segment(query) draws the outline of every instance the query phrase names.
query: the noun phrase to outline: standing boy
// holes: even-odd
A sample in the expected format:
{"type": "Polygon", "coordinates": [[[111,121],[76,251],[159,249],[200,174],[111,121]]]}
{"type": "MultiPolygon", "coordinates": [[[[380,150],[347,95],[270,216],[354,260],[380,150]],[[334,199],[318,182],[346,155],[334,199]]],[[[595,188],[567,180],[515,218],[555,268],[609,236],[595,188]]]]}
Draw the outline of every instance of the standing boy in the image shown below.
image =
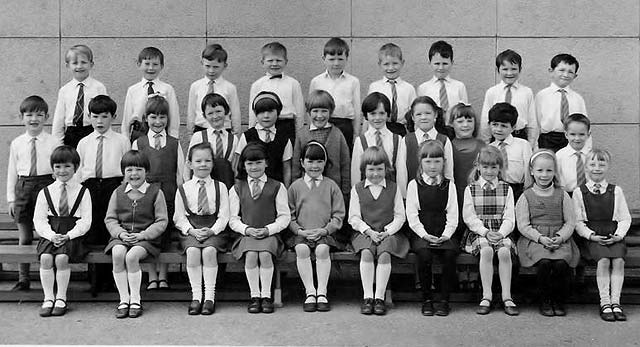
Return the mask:
{"type": "Polygon", "coordinates": [[[588,154],[591,152],[591,144],[587,143],[591,135],[590,130],[590,119],[583,114],[575,113],[569,116],[564,124],[565,130],[565,136],[568,141],[568,145],[558,151],[556,154],[558,166],[558,175],[561,185],[565,191],[571,195],[575,189],[586,183],[585,169],[588,154]]]}

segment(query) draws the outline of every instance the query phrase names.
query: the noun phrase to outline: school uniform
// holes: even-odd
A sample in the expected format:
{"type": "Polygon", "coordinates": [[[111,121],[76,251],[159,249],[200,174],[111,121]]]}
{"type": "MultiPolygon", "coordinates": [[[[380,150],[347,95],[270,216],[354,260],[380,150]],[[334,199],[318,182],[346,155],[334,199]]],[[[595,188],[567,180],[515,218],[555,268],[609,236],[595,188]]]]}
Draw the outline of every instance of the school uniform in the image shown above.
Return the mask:
{"type": "MultiPolygon", "coordinates": [[[[123,112],[122,125],[120,131],[125,137],[130,138],[132,143],[140,134],[131,134],[130,124],[131,120],[135,115],[139,118],[141,123],[144,123],[145,108],[148,99],[148,95],[156,93],[164,97],[167,101],[169,105],[169,109],[167,131],[169,135],[178,138],[179,134],[180,115],[178,101],[173,87],[169,84],[157,78],[153,80],[147,80],[143,78],[141,81],[129,87],[126,94],[123,112]]],[[[143,128],[146,134],[146,124],[143,128]]]]}
{"type": "Polygon", "coordinates": [[[90,113],[88,109],[89,102],[97,95],[107,95],[106,87],[100,82],[90,76],[82,81],[73,79],[60,88],[52,122],[52,135],[64,141],[64,145],[69,145],[75,148],[80,140],[89,134],[93,131],[90,121],[90,113]]]}
{"type": "Polygon", "coordinates": [[[386,252],[398,258],[405,258],[410,248],[409,241],[403,233],[399,232],[406,218],[401,194],[395,183],[384,179],[378,184],[374,184],[367,179],[353,186],[351,191],[349,209],[349,223],[356,232],[352,235],[351,244],[356,254],[365,249],[370,250],[375,258],[386,252]],[[364,233],[369,229],[378,232],[386,232],[390,234],[380,244],[376,244],[364,233]]]}
{"type": "Polygon", "coordinates": [[[497,252],[500,248],[505,247],[515,253],[516,250],[512,241],[509,236],[515,227],[515,219],[513,193],[508,184],[500,180],[487,181],[481,177],[466,187],[464,192],[463,219],[468,228],[462,240],[462,250],[473,255],[478,256],[482,247],[490,247],[497,252]],[[486,233],[490,231],[497,231],[503,235],[503,239],[494,244],[490,243],[486,237],[486,233]]]}
{"type": "Polygon", "coordinates": [[[445,123],[449,123],[448,111],[454,106],[459,103],[468,104],[468,98],[465,85],[460,81],[454,79],[449,76],[445,77],[442,81],[434,76],[429,80],[421,84],[417,89],[417,96],[428,96],[436,102],[438,106],[444,109],[445,113],[445,123]],[[446,91],[446,100],[441,99],[441,90],[443,83],[446,91]],[[442,104],[446,101],[445,105],[442,104]]]}
{"type": "Polygon", "coordinates": [[[214,247],[220,252],[226,252],[228,249],[228,235],[224,232],[229,220],[229,209],[228,192],[223,184],[208,177],[202,179],[196,177],[186,182],[178,189],[179,193],[175,198],[175,212],[173,216],[173,220],[177,228],[181,233],[181,245],[184,252],[190,247],[201,248],[214,247]],[[191,228],[209,228],[215,233],[205,240],[199,241],[194,237],[188,233],[191,228]],[[206,199],[200,200],[202,188],[206,193],[206,199]]]}
{"type": "Polygon", "coordinates": [[[90,228],[92,219],[91,200],[86,188],[75,182],[70,181],[65,183],[56,181],[39,192],[34,213],[34,228],[40,239],[36,248],[39,256],[43,254],[50,254],[54,255],[65,254],[69,256],[69,262],[75,262],[82,260],[88,251],[83,245],[83,237],[90,228]],[[69,235],[69,240],[60,247],[55,247],[52,239],[56,234],[69,235]]]}
{"type": "Polygon", "coordinates": [[[360,104],[361,106],[360,82],[356,77],[343,71],[341,75],[336,78],[332,78],[326,70],[312,79],[309,86],[309,92],[316,90],[322,90],[326,91],[333,97],[335,105],[335,109],[329,121],[337,127],[342,133],[350,149],[352,148],[353,144],[354,128],[354,120],[359,127],[361,120],[360,104]]]}
{"type": "Polygon", "coordinates": [[[247,251],[268,252],[275,256],[279,256],[284,249],[279,233],[287,227],[291,219],[286,190],[283,184],[264,175],[256,179],[250,178],[238,182],[229,192],[230,216],[229,227],[242,236],[236,240],[232,247],[232,254],[238,260],[242,258],[247,251]],[[250,227],[255,228],[268,228],[269,237],[258,239],[246,235],[245,230],[250,227]]]}
{"type": "Polygon", "coordinates": [[[161,236],[167,227],[168,217],[165,199],[159,185],[145,182],[136,190],[144,195],[136,200],[131,199],[128,195],[134,189],[129,183],[120,185],[114,192],[111,197],[105,219],[105,223],[111,238],[105,249],[105,254],[110,254],[113,247],[117,245],[123,245],[129,249],[134,246],[138,246],[144,248],[150,256],[155,258],[160,254],[161,236]],[[117,236],[124,232],[141,234],[145,239],[134,244],[130,244],[123,241],[117,236]]]}
{"type": "Polygon", "coordinates": [[[535,105],[537,117],[540,128],[540,132],[537,145],[541,148],[546,148],[551,149],[555,152],[568,144],[568,141],[565,136],[562,116],[561,105],[562,95],[565,94],[568,105],[568,109],[567,116],[576,113],[587,115],[586,106],[582,96],[569,87],[561,88],[552,82],[549,87],[543,89],[536,94],[535,101],[535,105]]]}
{"type": "Polygon", "coordinates": [[[502,141],[493,141],[490,145],[500,149],[503,155],[506,153],[506,158],[503,158],[505,170],[504,171],[504,181],[510,185],[513,191],[515,201],[517,201],[524,190],[524,186],[529,180],[527,169],[532,152],[530,143],[526,140],[520,138],[514,137],[511,134],[502,141]]]}
{"type": "Polygon", "coordinates": [[[533,147],[538,137],[539,128],[535,110],[535,103],[533,91],[528,87],[523,85],[518,82],[509,85],[502,81],[486,91],[481,114],[480,123],[480,137],[487,143],[491,142],[492,138],[489,122],[489,111],[496,103],[506,102],[511,104],[517,109],[518,115],[517,121],[514,127],[513,136],[527,140],[533,147]]]}
{"type": "MultiPolygon", "coordinates": [[[[603,236],[616,235],[624,239],[630,227],[631,218],[624,194],[621,188],[606,181],[599,182],[599,188],[594,181],[589,181],[576,189],[573,196],[576,215],[576,232],[587,240],[591,235],[603,236]]],[[[604,246],[592,241],[587,242],[582,254],[585,258],[596,262],[603,258],[625,258],[627,250],[624,240],[610,245],[604,246]]]]}
{"type": "MultiPolygon", "coordinates": [[[[568,192],[570,197],[578,186],[578,174],[577,170],[578,162],[578,156],[581,156],[583,169],[586,167],[588,155],[591,151],[591,147],[586,144],[581,150],[577,151],[568,145],[556,152],[556,158],[558,169],[558,176],[560,184],[566,192],[568,192]]],[[[586,174],[583,170],[582,175],[586,183],[586,174]]]]}
{"type": "MultiPolygon", "coordinates": [[[[397,170],[404,162],[400,162],[398,153],[404,150],[404,143],[399,135],[392,133],[386,126],[379,130],[382,141],[382,146],[386,153],[390,161],[391,169],[387,171],[386,178],[394,182],[397,180],[397,170]]],[[[376,146],[377,140],[377,130],[371,127],[367,131],[355,139],[351,163],[351,185],[353,186],[363,180],[364,176],[360,170],[361,159],[364,152],[369,146],[376,146]]]]}
{"type": "Polygon", "coordinates": [[[296,135],[296,131],[302,127],[305,122],[305,112],[304,99],[300,85],[298,81],[292,77],[284,74],[280,75],[272,75],[267,74],[257,80],[251,85],[249,98],[250,102],[249,109],[249,127],[254,127],[257,122],[256,116],[253,111],[252,105],[255,98],[260,91],[268,91],[276,93],[282,102],[283,108],[276,123],[276,127],[293,142],[296,135]]]}
{"type": "Polygon", "coordinates": [[[344,248],[333,236],[342,226],[345,215],[345,208],[344,199],[339,187],[333,180],[323,176],[313,179],[305,174],[303,178],[298,179],[288,188],[288,198],[291,217],[286,243],[288,247],[293,248],[298,244],[306,244],[312,249],[321,243],[337,248],[344,248]],[[325,228],[329,234],[316,241],[311,241],[302,236],[298,235],[299,230],[317,229],[315,228],[325,228]]]}
{"type": "Polygon", "coordinates": [[[218,94],[224,97],[228,104],[230,109],[230,117],[224,120],[224,128],[232,130],[234,134],[241,134],[241,114],[237,90],[236,86],[221,76],[214,80],[205,77],[193,82],[190,87],[188,101],[187,120],[187,124],[194,126],[193,133],[203,130],[212,128],[209,122],[204,118],[201,105],[204,98],[212,89],[214,93],[218,94]]]}
{"type": "Polygon", "coordinates": [[[444,135],[438,132],[435,127],[426,132],[418,128],[413,132],[406,135],[403,140],[404,145],[399,148],[398,153],[397,181],[403,195],[406,196],[406,190],[409,181],[416,178],[417,173],[420,163],[418,159],[419,148],[422,143],[427,140],[437,140],[444,146],[444,177],[452,181],[454,180],[453,171],[453,151],[451,141],[444,135]]]}
{"type": "Polygon", "coordinates": [[[261,124],[256,124],[256,126],[249,129],[241,135],[236,151],[239,156],[248,143],[254,142],[262,144],[266,147],[268,156],[268,166],[266,170],[267,176],[283,183],[283,163],[291,159],[293,150],[291,142],[284,132],[277,129],[277,127],[264,128],[261,124]],[[269,138],[270,142],[266,142],[269,138]]]}
{"type": "Polygon", "coordinates": [[[410,109],[412,103],[416,97],[416,90],[411,84],[400,78],[392,80],[385,77],[373,82],[369,85],[368,94],[375,92],[379,92],[387,96],[391,104],[391,114],[389,114],[390,120],[387,126],[393,132],[401,136],[405,136],[407,131],[406,128],[407,121],[406,116],[410,109]],[[394,95],[393,91],[395,85],[396,94],[395,119],[394,118],[394,95]]]}
{"type": "MultiPolygon", "coordinates": [[[[213,161],[214,165],[211,173],[211,177],[225,184],[226,188],[229,189],[234,185],[235,177],[233,166],[234,155],[238,145],[238,138],[230,132],[225,130],[219,130],[210,128],[195,133],[191,138],[187,152],[194,146],[200,143],[209,143],[214,155],[213,161]]],[[[184,173],[184,180],[187,181],[191,178],[191,169],[186,169],[184,173]]]]}

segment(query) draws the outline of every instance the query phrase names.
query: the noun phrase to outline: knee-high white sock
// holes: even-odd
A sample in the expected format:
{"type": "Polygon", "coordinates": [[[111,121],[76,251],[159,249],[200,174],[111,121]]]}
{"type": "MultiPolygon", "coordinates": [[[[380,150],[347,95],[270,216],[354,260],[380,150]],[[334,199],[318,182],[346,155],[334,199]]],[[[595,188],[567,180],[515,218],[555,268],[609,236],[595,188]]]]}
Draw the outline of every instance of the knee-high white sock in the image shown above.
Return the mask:
{"type": "Polygon", "coordinates": [[[609,262],[607,262],[606,265],[598,263],[596,271],[596,279],[598,287],[600,299],[600,306],[604,305],[611,304],[610,288],[610,284],[612,277],[610,271],[609,262]]]}
{"type": "Polygon", "coordinates": [[[187,273],[188,275],[192,293],[192,300],[196,300],[201,301],[202,299],[202,279],[203,275],[202,270],[202,265],[196,266],[187,266],[187,273]]]}
{"type": "Polygon", "coordinates": [[[54,300],[55,296],[54,295],[54,289],[55,275],[53,269],[45,269],[39,268],[41,283],[43,289],[44,295],[44,300],[54,300]]]}
{"type": "Polygon", "coordinates": [[[311,261],[310,257],[303,258],[297,257],[296,262],[299,274],[305,288],[305,293],[308,295],[316,295],[316,290],[314,286],[313,277],[313,273],[311,261]]]}
{"type": "Polygon", "coordinates": [[[320,294],[325,295],[327,294],[327,286],[330,275],[331,269],[331,259],[329,258],[323,259],[316,258],[316,268],[318,281],[318,285],[317,294],[320,295],[320,294]]]}
{"type": "Polygon", "coordinates": [[[616,271],[611,273],[611,304],[620,304],[620,299],[621,291],[623,286],[624,278],[624,266],[620,272],[616,271]]]}
{"type": "Polygon", "coordinates": [[[123,271],[121,272],[113,272],[114,280],[119,293],[120,298],[120,302],[126,303],[130,303],[130,300],[127,271],[123,271]]]}
{"type": "Polygon", "coordinates": [[[375,299],[380,299],[384,300],[386,288],[388,283],[391,272],[391,263],[378,263],[376,269],[376,282],[375,299]]]}
{"type": "Polygon", "coordinates": [[[143,271],[139,270],[135,272],[127,272],[128,279],[131,298],[131,303],[141,303],[140,290],[141,281],[142,277],[142,272],[143,271]]]}
{"type": "Polygon", "coordinates": [[[375,267],[373,262],[367,262],[360,260],[360,270],[362,285],[363,286],[364,298],[373,298],[373,285],[375,273],[375,267]]]}
{"type": "Polygon", "coordinates": [[[203,267],[204,286],[205,292],[205,300],[209,300],[214,301],[215,299],[216,284],[217,280],[218,266],[213,267],[203,267]]]}
{"type": "Polygon", "coordinates": [[[259,270],[261,285],[261,298],[271,298],[271,287],[274,270],[274,266],[267,267],[260,265],[259,270]]]}
{"type": "Polygon", "coordinates": [[[61,299],[65,301],[67,300],[67,291],[70,278],[71,269],[64,270],[56,270],[56,276],[57,290],[56,299],[61,299]]]}
{"type": "Polygon", "coordinates": [[[250,290],[250,294],[251,298],[260,297],[260,271],[258,267],[248,268],[245,265],[245,272],[248,282],[250,290]]]}
{"type": "Polygon", "coordinates": [[[493,269],[493,264],[492,259],[483,259],[481,255],[479,265],[479,271],[482,285],[483,297],[492,300],[492,293],[493,269]]]}

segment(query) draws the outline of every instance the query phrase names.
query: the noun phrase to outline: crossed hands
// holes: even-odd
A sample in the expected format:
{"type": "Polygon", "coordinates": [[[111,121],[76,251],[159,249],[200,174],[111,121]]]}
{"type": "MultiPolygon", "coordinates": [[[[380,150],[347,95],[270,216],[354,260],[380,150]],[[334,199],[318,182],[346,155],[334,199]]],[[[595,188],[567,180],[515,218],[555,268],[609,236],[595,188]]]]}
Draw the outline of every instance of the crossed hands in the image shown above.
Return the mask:
{"type": "Polygon", "coordinates": [[[385,231],[381,232],[377,232],[371,229],[368,229],[365,231],[365,235],[369,236],[375,244],[380,244],[383,240],[389,236],[389,234],[385,231]]]}
{"type": "Polygon", "coordinates": [[[267,237],[269,236],[269,232],[267,228],[265,227],[261,228],[257,228],[249,227],[245,229],[245,235],[258,239],[262,239],[267,237]]]}
{"type": "Polygon", "coordinates": [[[305,237],[308,240],[313,241],[317,241],[322,237],[328,235],[328,231],[326,229],[322,228],[316,228],[314,229],[302,229],[298,231],[298,235],[305,237]]]}
{"type": "Polygon", "coordinates": [[[52,241],[54,245],[54,247],[59,247],[63,246],[66,242],[70,240],[69,236],[67,235],[55,234],[52,239],[52,241]]]}
{"type": "Polygon", "coordinates": [[[143,236],[139,233],[135,233],[123,232],[118,235],[118,236],[122,241],[131,245],[144,240],[143,236]]]}
{"type": "Polygon", "coordinates": [[[194,237],[197,241],[202,242],[207,239],[214,234],[213,230],[210,228],[193,228],[189,229],[188,234],[194,237]]]}
{"type": "Polygon", "coordinates": [[[426,241],[432,246],[439,246],[450,239],[448,236],[435,237],[435,236],[428,234],[425,236],[421,238],[426,241]]]}
{"type": "Polygon", "coordinates": [[[612,245],[613,244],[622,240],[622,237],[618,235],[612,234],[610,234],[606,236],[592,235],[589,238],[589,240],[596,242],[601,245],[606,246],[612,245]]]}

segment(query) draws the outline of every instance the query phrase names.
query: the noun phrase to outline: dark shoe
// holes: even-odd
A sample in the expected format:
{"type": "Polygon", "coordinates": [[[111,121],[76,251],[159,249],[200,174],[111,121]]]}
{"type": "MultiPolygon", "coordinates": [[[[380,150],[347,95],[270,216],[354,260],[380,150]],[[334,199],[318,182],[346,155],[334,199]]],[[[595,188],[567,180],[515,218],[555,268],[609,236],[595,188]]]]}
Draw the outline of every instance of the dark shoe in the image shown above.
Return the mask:
{"type": "Polygon", "coordinates": [[[262,303],[261,302],[262,309],[262,313],[266,313],[268,314],[273,313],[275,308],[274,306],[273,299],[271,298],[263,298],[261,299],[262,303]]]}
{"type": "Polygon", "coordinates": [[[30,282],[28,281],[19,281],[12,287],[11,291],[29,291],[30,289],[30,282]]]}
{"type": "Polygon", "coordinates": [[[479,306],[477,308],[476,313],[480,315],[485,315],[490,313],[491,311],[491,300],[486,298],[483,298],[480,302],[479,306]],[[481,305],[486,302],[488,303],[488,305],[481,305]]]}
{"type": "Polygon", "coordinates": [[[143,308],[141,304],[137,303],[133,303],[129,305],[129,310],[128,314],[129,318],[136,318],[141,316],[143,312],[143,308]]]}
{"type": "Polygon", "coordinates": [[[421,312],[423,316],[433,316],[435,312],[432,300],[428,299],[424,301],[423,302],[421,312]]]}
{"type": "Polygon", "coordinates": [[[39,315],[42,317],[50,317],[53,309],[54,301],[52,300],[47,300],[43,302],[43,305],[48,302],[50,302],[52,306],[48,307],[45,307],[41,306],[39,310],[39,315]]]}
{"type": "Polygon", "coordinates": [[[566,316],[566,310],[564,304],[555,302],[557,303],[552,303],[552,306],[554,313],[555,316],[566,316]]]}
{"type": "Polygon", "coordinates": [[[540,312],[543,316],[551,317],[555,315],[553,308],[550,301],[546,300],[540,304],[539,310],[540,312]]]}
{"type": "Polygon", "coordinates": [[[316,307],[317,305],[317,311],[322,312],[327,312],[331,310],[331,307],[326,296],[327,295],[321,294],[316,297],[318,298],[324,298],[323,302],[317,301],[316,307]]]}
{"type": "Polygon", "coordinates": [[[623,311],[621,306],[618,304],[612,304],[611,306],[616,321],[625,321],[627,320],[626,316],[623,311]]]}
{"type": "Polygon", "coordinates": [[[159,285],[159,281],[155,280],[150,280],[146,288],[147,291],[157,290],[159,288],[158,283],[159,285]]]}
{"type": "Polygon", "coordinates": [[[262,310],[261,301],[259,297],[252,297],[250,303],[248,307],[248,312],[251,313],[260,313],[262,310]]]}
{"type": "Polygon", "coordinates": [[[385,303],[383,299],[375,299],[373,313],[376,315],[385,315],[387,311],[385,303]]]}
{"type": "Polygon", "coordinates": [[[61,316],[65,315],[68,309],[67,310],[67,305],[65,300],[60,299],[56,299],[56,303],[59,301],[63,303],[65,305],[61,307],[57,306],[54,305],[54,306],[51,312],[51,316],[61,316]]]}
{"type": "Polygon", "coordinates": [[[519,315],[519,311],[512,299],[507,299],[503,301],[505,315],[506,314],[510,316],[515,316],[519,315]],[[510,303],[514,305],[512,306],[507,306],[507,303],[510,303]]]}
{"type": "Polygon", "coordinates": [[[314,312],[318,309],[317,308],[316,296],[312,294],[308,294],[310,295],[307,295],[304,303],[303,304],[303,311],[306,312],[314,312]],[[308,302],[306,301],[313,297],[313,301],[312,302],[308,302]]]}
{"type": "Polygon", "coordinates": [[[365,298],[362,303],[361,308],[361,314],[367,315],[371,315],[373,313],[374,309],[374,300],[371,298],[365,298]]]}
{"type": "Polygon", "coordinates": [[[600,315],[601,319],[605,321],[612,322],[616,320],[616,318],[612,310],[612,306],[608,304],[606,304],[600,306],[600,315]]]}
{"type": "Polygon", "coordinates": [[[450,307],[448,301],[443,300],[436,305],[435,315],[438,316],[448,316],[450,312],[450,307]]]}
{"type": "Polygon", "coordinates": [[[201,314],[204,315],[212,315],[214,312],[215,314],[215,302],[211,300],[206,300],[203,305],[202,307],[201,314]]]}
{"type": "Polygon", "coordinates": [[[125,318],[127,318],[129,315],[129,304],[124,302],[122,302],[117,306],[116,313],[116,318],[120,319],[125,318]]]}
{"type": "Polygon", "coordinates": [[[200,301],[198,300],[192,300],[188,308],[188,314],[191,315],[198,315],[201,313],[202,309],[202,305],[200,301]]]}

